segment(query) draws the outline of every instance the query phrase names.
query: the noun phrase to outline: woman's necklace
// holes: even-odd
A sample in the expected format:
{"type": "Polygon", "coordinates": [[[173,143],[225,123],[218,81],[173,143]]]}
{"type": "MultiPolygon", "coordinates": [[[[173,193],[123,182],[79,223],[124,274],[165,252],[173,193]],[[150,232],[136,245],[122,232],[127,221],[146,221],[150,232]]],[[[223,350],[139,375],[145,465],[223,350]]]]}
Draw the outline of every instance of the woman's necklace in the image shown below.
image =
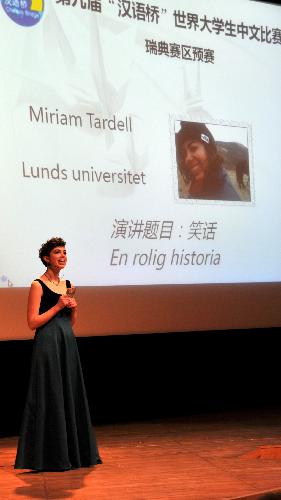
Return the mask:
{"type": "Polygon", "coordinates": [[[47,272],[44,273],[44,274],[46,277],[53,285],[58,286],[59,286],[60,283],[60,279],[58,275],[58,282],[56,283],[55,281],[51,280],[47,272]]]}

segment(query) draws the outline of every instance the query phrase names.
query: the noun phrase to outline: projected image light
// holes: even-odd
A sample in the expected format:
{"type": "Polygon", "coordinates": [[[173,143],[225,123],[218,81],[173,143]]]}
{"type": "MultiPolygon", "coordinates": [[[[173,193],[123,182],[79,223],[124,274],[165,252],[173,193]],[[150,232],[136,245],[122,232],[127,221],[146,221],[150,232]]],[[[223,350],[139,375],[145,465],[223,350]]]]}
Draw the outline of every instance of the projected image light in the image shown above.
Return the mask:
{"type": "Polygon", "coordinates": [[[37,24],[41,20],[44,10],[44,0],[2,0],[2,5],[4,10],[9,17],[16,23],[22,26],[27,27],[31,27],[37,24]]]}
{"type": "Polygon", "coordinates": [[[13,285],[13,284],[6,275],[1,275],[0,278],[0,284],[1,282],[0,286],[5,287],[12,287],[13,285]]]}
{"type": "Polygon", "coordinates": [[[281,8],[268,3],[245,0],[230,2],[223,0],[156,0],[152,2],[118,1],[2,0],[0,10],[0,172],[0,291],[6,338],[29,338],[30,332],[24,332],[28,287],[44,270],[38,256],[40,244],[53,236],[62,236],[67,242],[68,264],[63,278],[76,285],[79,308],[78,334],[174,331],[278,325],[280,268],[281,161],[280,146],[281,8]]]}
{"type": "MultiPolygon", "coordinates": [[[[279,190],[281,179],[279,137],[280,129],[278,110],[281,105],[280,88],[281,12],[280,8],[244,0],[234,2],[201,0],[187,2],[162,0],[152,3],[121,2],[49,2],[47,12],[42,0],[20,0],[17,15],[34,12],[41,21],[26,29],[6,16],[12,3],[3,0],[1,9],[0,80],[0,139],[2,183],[0,187],[1,232],[5,245],[0,247],[0,270],[15,287],[28,286],[33,278],[42,272],[36,253],[41,243],[52,236],[61,236],[66,239],[70,256],[68,271],[76,286],[170,285],[227,283],[268,282],[280,280],[279,252],[281,241],[276,226],[269,222],[281,213],[279,190]]],[[[0,287],[8,287],[8,280],[0,280],[0,287]]]]}
{"type": "Polygon", "coordinates": [[[177,129],[175,135],[178,193],[179,198],[200,200],[233,201],[251,201],[250,183],[249,154],[247,146],[248,142],[248,131],[246,127],[234,127],[185,121],[175,123],[177,129]]]}

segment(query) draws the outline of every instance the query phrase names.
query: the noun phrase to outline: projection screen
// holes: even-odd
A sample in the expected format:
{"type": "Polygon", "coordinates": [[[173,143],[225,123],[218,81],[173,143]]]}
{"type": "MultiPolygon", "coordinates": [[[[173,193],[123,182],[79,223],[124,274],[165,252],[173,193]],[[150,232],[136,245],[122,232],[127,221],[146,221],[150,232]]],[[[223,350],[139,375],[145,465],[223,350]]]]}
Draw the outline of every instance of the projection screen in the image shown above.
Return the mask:
{"type": "Polygon", "coordinates": [[[0,273],[0,294],[4,320],[1,338],[28,338],[33,335],[25,325],[25,305],[30,282],[44,271],[38,257],[38,248],[48,237],[61,236],[67,241],[69,261],[65,274],[78,288],[77,296],[81,312],[77,330],[80,335],[276,326],[280,324],[280,210],[281,162],[280,145],[281,7],[245,0],[230,2],[223,0],[159,0],[151,3],[120,0],[2,0],[0,11],[0,111],[1,180],[0,189],[1,222],[0,273]],[[194,144],[199,144],[200,152],[193,152],[194,144]]]}

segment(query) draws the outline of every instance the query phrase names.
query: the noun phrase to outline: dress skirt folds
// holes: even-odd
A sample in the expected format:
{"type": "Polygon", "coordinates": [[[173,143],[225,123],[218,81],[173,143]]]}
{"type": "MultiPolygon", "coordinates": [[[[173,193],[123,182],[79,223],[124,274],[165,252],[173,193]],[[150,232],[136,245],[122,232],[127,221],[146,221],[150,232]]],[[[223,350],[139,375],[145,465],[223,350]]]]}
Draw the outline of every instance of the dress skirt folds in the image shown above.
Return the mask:
{"type": "MultiPolygon", "coordinates": [[[[20,435],[15,465],[16,469],[26,469],[60,471],[89,466],[101,463],[95,438],[92,427],[77,345],[72,329],[69,310],[65,307],[47,323],[36,331],[33,352],[30,381],[20,435]]],[[[43,294],[41,302],[45,300],[45,306],[42,310],[46,309],[46,298],[49,306],[51,302],[57,301],[60,296],[47,287],[43,281],[39,280],[43,290],[43,294]]]]}

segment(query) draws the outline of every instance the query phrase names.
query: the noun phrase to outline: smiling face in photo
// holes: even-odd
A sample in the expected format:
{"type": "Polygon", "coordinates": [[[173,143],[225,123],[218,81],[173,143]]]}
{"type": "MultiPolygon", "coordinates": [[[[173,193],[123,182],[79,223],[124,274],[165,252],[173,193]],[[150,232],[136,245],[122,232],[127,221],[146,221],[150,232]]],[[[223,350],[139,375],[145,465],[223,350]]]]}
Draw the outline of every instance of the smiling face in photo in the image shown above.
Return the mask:
{"type": "Polygon", "coordinates": [[[186,141],[183,145],[183,149],[182,170],[183,174],[190,178],[191,181],[197,183],[203,183],[208,169],[208,157],[206,149],[202,142],[198,141],[186,141]]]}

